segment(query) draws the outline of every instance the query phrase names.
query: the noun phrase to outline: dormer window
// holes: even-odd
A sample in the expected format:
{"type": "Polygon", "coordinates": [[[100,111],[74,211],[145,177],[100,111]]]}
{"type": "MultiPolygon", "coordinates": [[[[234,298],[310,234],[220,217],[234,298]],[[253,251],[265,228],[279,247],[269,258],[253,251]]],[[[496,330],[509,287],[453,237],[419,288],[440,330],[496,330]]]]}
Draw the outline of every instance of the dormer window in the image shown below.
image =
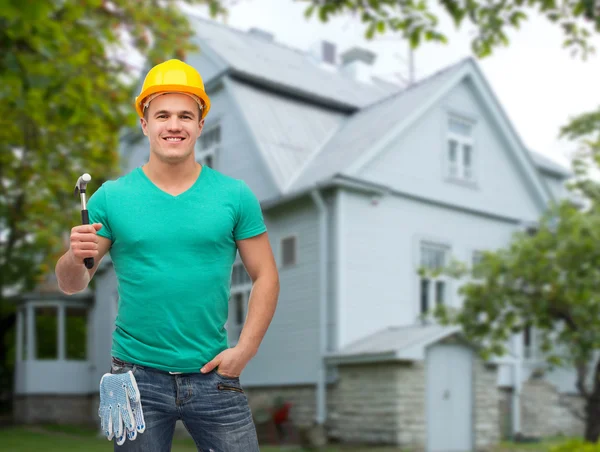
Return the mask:
{"type": "Polygon", "coordinates": [[[451,116],[448,121],[447,140],[446,167],[446,174],[449,179],[454,180],[470,182],[475,182],[474,151],[473,122],[455,116],[451,116]]]}

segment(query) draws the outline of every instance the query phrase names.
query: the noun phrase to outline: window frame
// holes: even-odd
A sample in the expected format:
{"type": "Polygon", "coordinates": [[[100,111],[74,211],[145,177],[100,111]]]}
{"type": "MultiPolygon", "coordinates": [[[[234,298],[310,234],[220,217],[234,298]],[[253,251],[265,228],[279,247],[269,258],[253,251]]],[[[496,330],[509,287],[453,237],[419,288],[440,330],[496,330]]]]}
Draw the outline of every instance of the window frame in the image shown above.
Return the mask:
{"type": "MultiPolygon", "coordinates": [[[[442,282],[443,286],[443,297],[441,305],[449,306],[451,302],[451,281],[450,277],[443,275],[432,277],[423,278],[421,275],[417,274],[417,309],[418,317],[429,316],[438,304],[438,293],[437,289],[442,282]],[[424,281],[428,281],[428,293],[426,311],[424,311],[423,294],[422,290],[424,281]]],[[[448,265],[449,260],[452,248],[447,242],[437,240],[433,240],[425,238],[421,238],[417,242],[416,264],[418,268],[423,268],[423,251],[426,247],[435,248],[444,252],[443,266],[448,265]]]]}
{"type": "Polygon", "coordinates": [[[444,172],[445,178],[449,181],[465,184],[476,184],[478,179],[478,173],[477,168],[478,156],[476,150],[475,130],[476,124],[474,120],[458,114],[450,113],[446,117],[445,127],[444,154],[444,172]],[[470,129],[468,136],[451,130],[451,121],[456,121],[467,125],[470,129]],[[470,151],[470,159],[469,168],[472,174],[468,177],[465,176],[466,168],[464,161],[464,147],[469,145],[470,151]],[[457,143],[456,154],[456,163],[454,166],[450,160],[450,143],[453,141],[457,143]],[[456,164],[456,174],[452,174],[453,169],[456,164]]]}
{"type": "Polygon", "coordinates": [[[281,237],[279,243],[279,261],[280,263],[279,268],[284,269],[295,267],[298,263],[298,249],[299,249],[298,245],[299,241],[298,234],[289,234],[281,237]],[[293,262],[286,264],[284,261],[284,241],[289,239],[293,239],[294,243],[293,252],[293,262]]]}
{"type": "Polygon", "coordinates": [[[217,161],[218,151],[221,145],[222,136],[221,123],[217,122],[205,127],[202,132],[196,143],[195,150],[195,160],[202,165],[208,166],[214,169],[217,165],[217,161]],[[203,148],[201,144],[202,142],[202,137],[218,129],[219,131],[219,136],[218,141],[207,148],[203,148]],[[212,164],[208,164],[206,161],[207,157],[211,158],[212,164]]]}

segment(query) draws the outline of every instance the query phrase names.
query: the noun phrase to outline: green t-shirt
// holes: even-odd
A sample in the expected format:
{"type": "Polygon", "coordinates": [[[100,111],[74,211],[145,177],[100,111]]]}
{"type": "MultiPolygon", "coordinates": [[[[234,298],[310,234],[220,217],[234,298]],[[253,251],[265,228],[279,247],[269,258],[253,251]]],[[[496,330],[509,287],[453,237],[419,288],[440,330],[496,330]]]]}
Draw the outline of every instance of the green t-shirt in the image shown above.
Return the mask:
{"type": "Polygon", "coordinates": [[[193,187],[175,197],[160,189],[148,178],[140,167],[113,181],[106,181],[90,198],[88,204],[90,223],[100,223],[104,226],[97,233],[111,240],[110,254],[117,277],[119,298],[118,311],[112,344],[112,355],[122,360],[174,372],[198,372],[200,368],[229,346],[225,325],[228,315],[231,270],[237,251],[236,241],[256,236],[266,231],[259,202],[245,183],[204,166],[193,187]]]}

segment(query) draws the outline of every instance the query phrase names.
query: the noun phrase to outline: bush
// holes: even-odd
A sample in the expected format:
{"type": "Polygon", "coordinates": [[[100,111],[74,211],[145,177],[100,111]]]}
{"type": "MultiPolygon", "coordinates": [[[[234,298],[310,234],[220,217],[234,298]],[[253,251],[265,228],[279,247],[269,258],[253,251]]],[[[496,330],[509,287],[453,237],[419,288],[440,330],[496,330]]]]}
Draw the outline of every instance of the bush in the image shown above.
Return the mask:
{"type": "Polygon", "coordinates": [[[581,440],[572,440],[557,446],[553,446],[550,450],[550,452],[600,452],[600,443],[588,443],[581,440]]]}

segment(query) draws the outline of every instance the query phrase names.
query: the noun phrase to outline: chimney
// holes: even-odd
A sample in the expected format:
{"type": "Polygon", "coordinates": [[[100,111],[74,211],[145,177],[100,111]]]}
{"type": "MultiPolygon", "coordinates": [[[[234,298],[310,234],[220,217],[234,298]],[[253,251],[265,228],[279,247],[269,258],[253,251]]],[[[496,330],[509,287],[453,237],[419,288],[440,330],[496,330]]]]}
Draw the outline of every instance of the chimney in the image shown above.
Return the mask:
{"type": "Polygon", "coordinates": [[[359,81],[366,83],[371,83],[372,72],[373,64],[376,58],[376,54],[370,50],[359,47],[353,47],[341,54],[341,72],[359,81]]]}
{"type": "Polygon", "coordinates": [[[253,36],[257,37],[266,41],[272,42],[274,39],[274,35],[271,33],[265,30],[259,28],[253,27],[249,29],[248,33],[253,36]]]}
{"type": "Polygon", "coordinates": [[[309,54],[316,62],[318,64],[325,68],[335,68],[337,61],[336,48],[335,44],[328,41],[323,40],[315,43],[309,49],[309,54]]]}

